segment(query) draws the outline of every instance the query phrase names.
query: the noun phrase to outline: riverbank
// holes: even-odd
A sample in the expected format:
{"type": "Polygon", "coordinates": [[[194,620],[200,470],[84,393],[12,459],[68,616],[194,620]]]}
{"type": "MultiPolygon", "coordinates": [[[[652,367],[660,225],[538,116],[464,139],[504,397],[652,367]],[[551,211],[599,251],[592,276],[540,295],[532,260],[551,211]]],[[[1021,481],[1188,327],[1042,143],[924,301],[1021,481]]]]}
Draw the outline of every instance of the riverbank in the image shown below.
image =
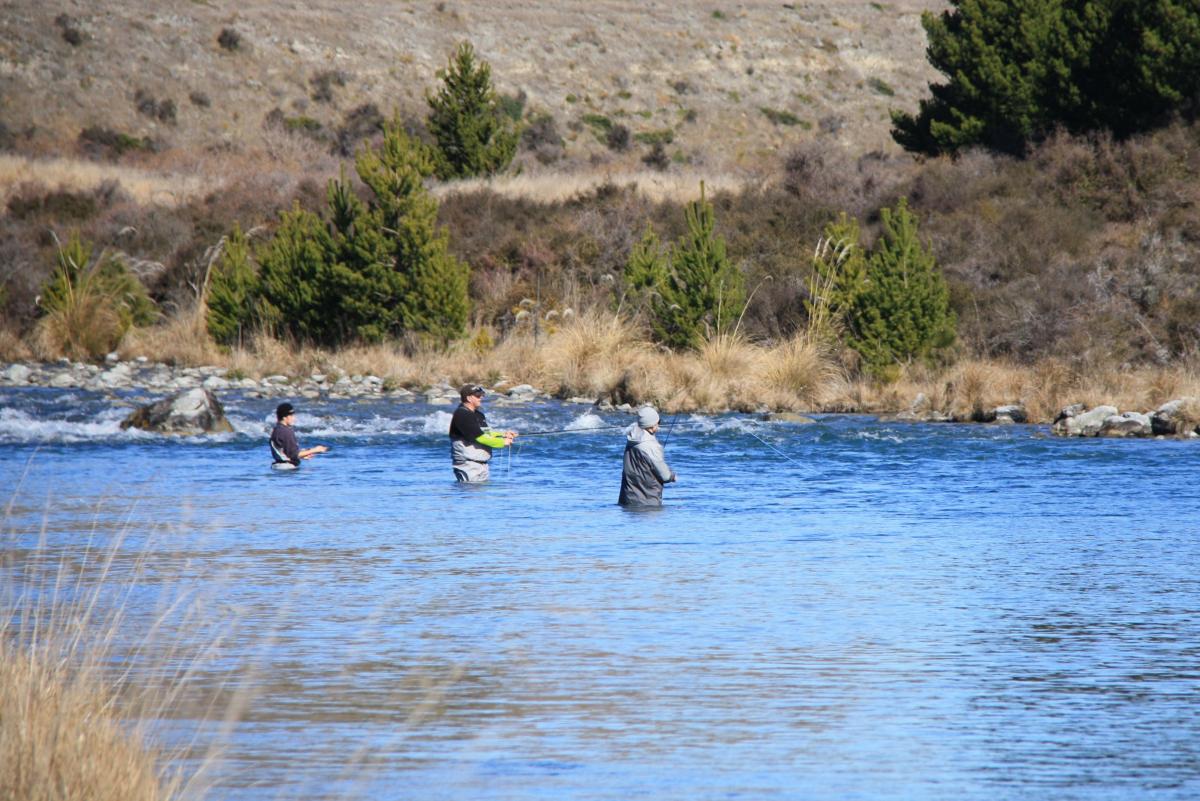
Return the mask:
{"type": "Polygon", "coordinates": [[[1110,415],[1139,414],[1149,418],[1166,404],[1174,403],[1186,424],[1200,404],[1200,373],[1190,367],[1080,370],[1051,359],[1027,366],[988,360],[963,360],[946,367],[909,366],[899,370],[894,381],[883,382],[852,374],[833,350],[803,333],[779,344],[758,344],[736,336],[716,337],[698,350],[678,353],[655,348],[619,317],[587,314],[547,333],[515,333],[494,346],[482,334],[452,349],[407,351],[396,345],[360,346],[337,350],[290,346],[269,337],[256,337],[248,347],[222,352],[208,342],[168,328],[136,331],[102,364],[58,361],[12,360],[0,368],[0,385],[75,388],[98,392],[138,389],[162,396],[201,386],[216,393],[237,389],[254,397],[304,398],[381,396],[438,403],[452,402],[461,383],[482,382],[497,396],[516,402],[551,397],[608,408],[652,402],[666,412],[746,412],[867,413],[925,422],[1023,422],[1046,424],[1093,409],[1111,408],[1110,415]]]}

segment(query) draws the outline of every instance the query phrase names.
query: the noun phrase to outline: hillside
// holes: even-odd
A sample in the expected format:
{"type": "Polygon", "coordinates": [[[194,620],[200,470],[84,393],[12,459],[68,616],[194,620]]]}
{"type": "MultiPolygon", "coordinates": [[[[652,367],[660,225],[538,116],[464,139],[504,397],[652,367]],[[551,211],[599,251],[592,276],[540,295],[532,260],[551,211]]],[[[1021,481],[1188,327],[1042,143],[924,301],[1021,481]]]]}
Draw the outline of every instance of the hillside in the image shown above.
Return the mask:
{"type": "Polygon", "coordinates": [[[8,1],[0,14],[0,118],[9,147],[36,153],[70,152],[84,128],[102,129],[178,150],[254,147],[272,110],[276,122],[332,139],[365,103],[418,120],[425,115],[424,95],[457,42],[469,39],[491,65],[500,92],[525,99],[526,116],[549,114],[566,142],[565,150],[543,155],[557,169],[588,166],[636,167],[654,138],[670,140],[665,149],[674,162],[714,172],[756,166],[792,144],[816,137],[830,138],[851,153],[897,150],[889,137],[889,108],[913,109],[935,75],[925,61],[920,12],[947,6],[943,0],[676,3],[672,2],[397,2],[390,0],[231,3],[212,0],[132,0],[104,3],[8,1]],[[633,136],[628,151],[614,150],[603,142],[609,126],[624,125],[633,136]]]}

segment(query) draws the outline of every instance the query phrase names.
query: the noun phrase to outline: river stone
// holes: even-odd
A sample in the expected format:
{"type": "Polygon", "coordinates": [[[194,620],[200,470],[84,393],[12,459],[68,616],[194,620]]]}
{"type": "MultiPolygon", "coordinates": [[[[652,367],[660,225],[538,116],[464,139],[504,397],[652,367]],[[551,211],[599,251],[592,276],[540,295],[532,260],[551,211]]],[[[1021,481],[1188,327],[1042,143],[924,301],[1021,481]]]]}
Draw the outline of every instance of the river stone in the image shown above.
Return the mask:
{"type": "Polygon", "coordinates": [[[230,388],[230,382],[221,376],[215,375],[211,375],[202,382],[202,386],[206,389],[213,391],[218,390],[224,390],[230,388]]]}
{"type": "Polygon", "coordinates": [[[1151,416],[1151,422],[1153,434],[1158,435],[1186,435],[1200,433],[1200,426],[1194,416],[1196,412],[1200,411],[1200,400],[1189,397],[1169,401],[1158,408],[1151,416]]]}
{"type": "Polygon", "coordinates": [[[511,388],[507,393],[509,398],[523,400],[532,400],[537,394],[537,390],[532,386],[528,384],[522,384],[511,388]]]}
{"type": "Polygon", "coordinates": [[[992,411],[993,421],[1002,424],[1022,424],[1027,422],[1028,418],[1027,412],[1024,406],[1020,404],[1011,404],[997,407],[992,411]]]}
{"type": "Polygon", "coordinates": [[[174,396],[139,408],[121,423],[121,429],[132,427],[162,433],[185,435],[192,435],[211,432],[232,432],[233,428],[225,417],[222,406],[213,393],[205,388],[195,388],[174,396]]]}
{"type": "Polygon", "coordinates": [[[793,412],[769,412],[762,415],[761,420],[769,422],[778,422],[802,424],[812,424],[816,422],[814,419],[805,415],[793,412]]]}
{"type": "Polygon", "coordinates": [[[1105,419],[1099,432],[1099,436],[1108,437],[1138,437],[1149,436],[1152,432],[1152,427],[1149,415],[1136,412],[1129,411],[1116,415],[1112,415],[1105,419]]]}
{"type": "Polygon", "coordinates": [[[76,385],[77,381],[75,377],[68,371],[56,373],[50,380],[48,386],[55,388],[64,388],[76,385]]]}
{"type": "Polygon", "coordinates": [[[3,374],[6,381],[12,384],[23,384],[27,383],[33,371],[23,364],[13,364],[3,374]]]}
{"type": "Polygon", "coordinates": [[[1106,419],[1112,416],[1118,415],[1119,411],[1116,407],[1105,405],[1099,406],[1088,411],[1075,411],[1084,409],[1083,404],[1076,404],[1062,410],[1052,427],[1052,433],[1061,436],[1082,436],[1093,437],[1098,435],[1106,419]]]}

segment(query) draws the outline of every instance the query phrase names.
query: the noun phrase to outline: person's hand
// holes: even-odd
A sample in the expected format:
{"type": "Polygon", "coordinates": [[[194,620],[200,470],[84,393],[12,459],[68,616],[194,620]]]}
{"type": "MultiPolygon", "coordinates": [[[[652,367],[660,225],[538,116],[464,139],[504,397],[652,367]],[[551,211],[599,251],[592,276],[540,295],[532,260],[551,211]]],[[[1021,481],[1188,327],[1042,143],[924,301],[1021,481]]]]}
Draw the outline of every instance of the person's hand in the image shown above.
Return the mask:
{"type": "Polygon", "coordinates": [[[329,450],[327,446],[323,445],[316,445],[312,450],[313,453],[324,453],[329,450]]]}
{"type": "Polygon", "coordinates": [[[677,482],[678,478],[677,474],[673,471],[669,480],[672,483],[677,482]]]}
{"type": "Polygon", "coordinates": [[[506,446],[510,446],[517,435],[516,432],[510,431],[506,431],[503,436],[506,446]]]}

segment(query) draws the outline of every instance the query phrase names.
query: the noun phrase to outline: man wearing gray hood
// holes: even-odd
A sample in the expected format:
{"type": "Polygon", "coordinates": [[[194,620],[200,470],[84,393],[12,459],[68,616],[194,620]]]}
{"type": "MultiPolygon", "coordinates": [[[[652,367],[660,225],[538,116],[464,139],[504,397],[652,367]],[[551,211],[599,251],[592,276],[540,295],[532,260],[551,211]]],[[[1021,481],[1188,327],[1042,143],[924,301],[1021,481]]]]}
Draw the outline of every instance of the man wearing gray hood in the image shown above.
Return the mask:
{"type": "Polygon", "coordinates": [[[666,463],[663,446],[657,441],[655,434],[659,426],[659,415],[653,407],[646,406],[639,409],[637,417],[638,422],[626,430],[626,442],[619,504],[626,506],[661,506],[664,483],[676,481],[677,476],[666,463]]]}

